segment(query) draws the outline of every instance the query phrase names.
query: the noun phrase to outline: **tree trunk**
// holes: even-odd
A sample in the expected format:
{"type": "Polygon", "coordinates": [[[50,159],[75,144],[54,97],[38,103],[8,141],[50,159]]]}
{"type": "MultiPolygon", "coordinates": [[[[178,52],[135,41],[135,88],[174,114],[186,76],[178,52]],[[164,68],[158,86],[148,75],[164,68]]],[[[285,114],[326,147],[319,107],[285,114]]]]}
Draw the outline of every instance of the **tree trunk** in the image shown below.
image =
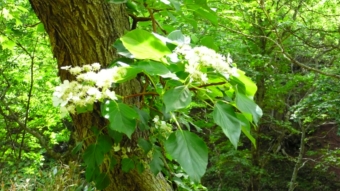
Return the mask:
{"type": "MultiPolygon", "coordinates": [[[[89,1],[83,0],[74,0],[70,1],[66,0],[29,0],[36,14],[43,24],[49,36],[53,53],[57,61],[61,80],[74,80],[74,77],[69,74],[66,70],[60,70],[61,66],[81,66],[85,64],[91,64],[98,61],[104,68],[117,57],[115,50],[112,45],[116,39],[123,35],[129,28],[129,19],[125,10],[124,5],[107,4],[104,0],[93,0],[89,1]]],[[[154,176],[148,169],[140,174],[136,171],[132,171],[128,173],[123,173],[120,166],[117,164],[115,169],[111,170],[109,174],[111,182],[107,190],[114,191],[130,191],[139,190],[144,191],[172,190],[162,175],[154,176]]],[[[92,113],[81,114],[72,116],[75,127],[75,132],[78,140],[83,140],[91,134],[90,127],[96,127],[100,128],[104,127],[107,123],[100,115],[98,106],[97,105],[92,113]]],[[[136,93],[141,89],[138,80],[133,80],[120,86],[117,91],[121,95],[126,95],[136,93]]],[[[131,104],[139,105],[139,100],[135,98],[130,100],[125,100],[131,104]]],[[[84,143],[85,147],[95,141],[87,138],[84,143]]],[[[131,141],[129,146],[133,149],[135,141],[131,141]]],[[[135,132],[134,139],[139,135],[135,132]]],[[[103,169],[109,169],[105,165],[103,169]]]]}

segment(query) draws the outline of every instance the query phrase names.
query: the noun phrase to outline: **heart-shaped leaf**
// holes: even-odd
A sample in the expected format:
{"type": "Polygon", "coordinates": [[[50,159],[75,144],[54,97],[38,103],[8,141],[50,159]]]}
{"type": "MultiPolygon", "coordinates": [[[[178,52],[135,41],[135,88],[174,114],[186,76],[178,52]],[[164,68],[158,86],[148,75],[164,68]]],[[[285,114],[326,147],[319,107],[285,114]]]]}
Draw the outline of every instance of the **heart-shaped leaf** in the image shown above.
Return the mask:
{"type": "Polygon", "coordinates": [[[169,137],[165,143],[165,148],[168,153],[180,164],[193,181],[199,182],[200,178],[204,175],[207,165],[208,161],[208,149],[204,141],[199,137],[195,134],[188,131],[177,131],[172,133],[169,137]]]}
{"type": "Polygon", "coordinates": [[[214,108],[213,115],[214,122],[221,127],[224,133],[229,139],[236,149],[238,143],[241,131],[241,127],[242,123],[237,117],[232,106],[221,101],[219,101],[215,104],[214,108]]]}
{"type": "Polygon", "coordinates": [[[113,101],[106,101],[102,106],[102,115],[109,120],[109,128],[112,128],[111,129],[125,134],[130,138],[136,127],[136,120],[138,116],[137,112],[132,108],[125,104],[121,103],[117,103],[113,101]]]}

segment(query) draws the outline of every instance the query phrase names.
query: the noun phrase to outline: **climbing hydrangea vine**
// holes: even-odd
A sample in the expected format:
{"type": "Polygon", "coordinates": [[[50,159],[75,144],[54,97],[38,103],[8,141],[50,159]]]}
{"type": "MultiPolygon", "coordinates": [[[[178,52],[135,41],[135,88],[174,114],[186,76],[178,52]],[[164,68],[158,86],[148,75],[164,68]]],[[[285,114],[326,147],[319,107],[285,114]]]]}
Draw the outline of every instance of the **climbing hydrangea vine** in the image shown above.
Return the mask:
{"type": "Polygon", "coordinates": [[[100,167],[104,160],[109,160],[111,164],[117,164],[117,160],[121,160],[120,163],[122,170],[127,172],[132,169],[142,170],[149,167],[154,174],[171,170],[165,162],[175,160],[192,181],[198,182],[205,172],[208,162],[208,149],[203,140],[192,129],[200,130],[205,127],[195,123],[195,116],[191,115],[190,111],[197,106],[205,108],[209,120],[220,126],[225,134],[236,148],[242,131],[255,145],[255,140],[251,135],[250,127],[255,126],[263,113],[253,100],[257,87],[241,70],[237,69],[229,55],[224,56],[207,47],[190,44],[190,40],[179,31],[175,31],[165,37],[137,29],[124,34],[115,44],[118,53],[125,57],[114,62],[112,67],[104,68],[98,63],[74,67],[66,66],[62,68],[74,76],[75,80],[70,82],[66,80],[56,88],[52,98],[54,106],[60,107],[62,111],[74,114],[91,111],[95,102],[101,102],[101,113],[108,121],[107,134],[94,129],[97,138],[97,142],[85,149],[83,158],[87,167],[86,172],[88,181],[94,181],[103,187],[109,180],[106,176],[106,172],[101,172],[100,167]],[[130,154],[134,152],[133,148],[123,148],[119,147],[123,134],[131,139],[137,128],[141,131],[148,131],[149,136],[147,139],[139,138],[137,142],[139,147],[150,160],[148,166],[130,154]],[[114,89],[121,84],[138,76],[143,89],[139,93],[132,95],[117,95],[114,89]],[[142,101],[138,107],[124,103],[124,98],[139,96],[142,101]],[[124,157],[118,159],[109,154],[112,147],[113,152],[124,152],[124,157]]]}

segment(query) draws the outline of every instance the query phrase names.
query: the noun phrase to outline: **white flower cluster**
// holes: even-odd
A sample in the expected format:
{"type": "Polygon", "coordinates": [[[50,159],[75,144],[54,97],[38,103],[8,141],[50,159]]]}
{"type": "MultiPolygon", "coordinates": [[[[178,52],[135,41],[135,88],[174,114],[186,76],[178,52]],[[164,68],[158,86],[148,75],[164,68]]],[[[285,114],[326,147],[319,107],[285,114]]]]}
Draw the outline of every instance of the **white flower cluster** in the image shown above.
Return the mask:
{"type": "Polygon", "coordinates": [[[169,124],[164,121],[162,121],[160,120],[158,115],[156,115],[153,120],[153,121],[155,124],[155,128],[159,130],[160,130],[161,134],[165,137],[168,137],[172,131],[172,127],[171,124],[169,124]]]}
{"type": "Polygon", "coordinates": [[[105,99],[118,100],[114,91],[110,90],[111,85],[118,80],[121,79],[125,72],[125,67],[116,67],[105,69],[100,70],[100,63],[95,63],[91,65],[85,65],[81,67],[76,66],[72,68],[69,66],[61,68],[67,70],[72,74],[76,76],[77,81],[68,82],[68,80],[64,80],[62,84],[56,87],[53,96],[53,105],[61,107],[62,113],[64,114],[68,112],[75,113],[77,107],[84,107],[88,105],[92,105],[95,101],[102,101],[105,99]]]}
{"type": "Polygon", "coordinates": [[[231,74],[237,76],[237,69],[232,67],[231,68],[232,60],[229,56],[226,57],[222,55],[215,52],[215,51],[204,46],[200,46],[192,48],[189,44],[184,44],[179,46],[175,49],[175,53],[183,56],[188,63],[185,67],[185,71],[189,73],[191,81],[197,81],[203,83],[207,83],[208,79],[207,74],[201,70],[205,67],[210,67],[224,76],[228,79],[231,74]]]}

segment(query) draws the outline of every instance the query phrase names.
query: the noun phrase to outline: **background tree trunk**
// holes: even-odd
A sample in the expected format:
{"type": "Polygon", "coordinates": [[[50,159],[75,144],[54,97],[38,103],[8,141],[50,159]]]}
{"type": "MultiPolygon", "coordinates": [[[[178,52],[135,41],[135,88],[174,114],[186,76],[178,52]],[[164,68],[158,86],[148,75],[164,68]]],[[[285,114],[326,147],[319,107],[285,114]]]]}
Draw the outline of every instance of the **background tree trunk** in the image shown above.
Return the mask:
{"type": "MultiPolygon", "coordinates": [[[[73,80],[74,78],[65,70],[60,70],[60,66],[81,66],[85,64],[91,64],[98,61],[104,68],[117,57],[115,50],[112,45],[116,39],[123,35],[129,28],[129,19],[125,10],[124,5],[116,5],[107,3],[103,0],[93,0],[89,1],[83,0],[60,0],[56,1],[44,0],[29,0],[32,6],[39,19],[41,20],[49,36],[53,53],[57,61],[61,80],[73,80]]],[[[140,190],[144,191],[172,190],[164,178],[161,174],[155,177],[149,170],[145,170],[142,174],[132,171],[128,173],[123,173],[119,165],[115,165],[118,166],[108,174],[110,174],[111,183],[107,190],[116,191],[127,191],[140,190]]],[[[106,121],[101,117],[97,106],[92,113],[88,113],[77,115],[71,115],[75,126],[75,133],[79,141],[91,134],[90,127],[96,127],[101,128],[106,125],[106,121]]],[[[119,94],[126,95],[133,93],[137,93],[140,88],[137,79],[124,84],[118,88],[119,94]]],[[[139,99],[127,100],[130,104],[139,104],[139,99]]],[[[85,147],[93,142],[93,139],[87,139],[84,143],[85,147]]]]}

